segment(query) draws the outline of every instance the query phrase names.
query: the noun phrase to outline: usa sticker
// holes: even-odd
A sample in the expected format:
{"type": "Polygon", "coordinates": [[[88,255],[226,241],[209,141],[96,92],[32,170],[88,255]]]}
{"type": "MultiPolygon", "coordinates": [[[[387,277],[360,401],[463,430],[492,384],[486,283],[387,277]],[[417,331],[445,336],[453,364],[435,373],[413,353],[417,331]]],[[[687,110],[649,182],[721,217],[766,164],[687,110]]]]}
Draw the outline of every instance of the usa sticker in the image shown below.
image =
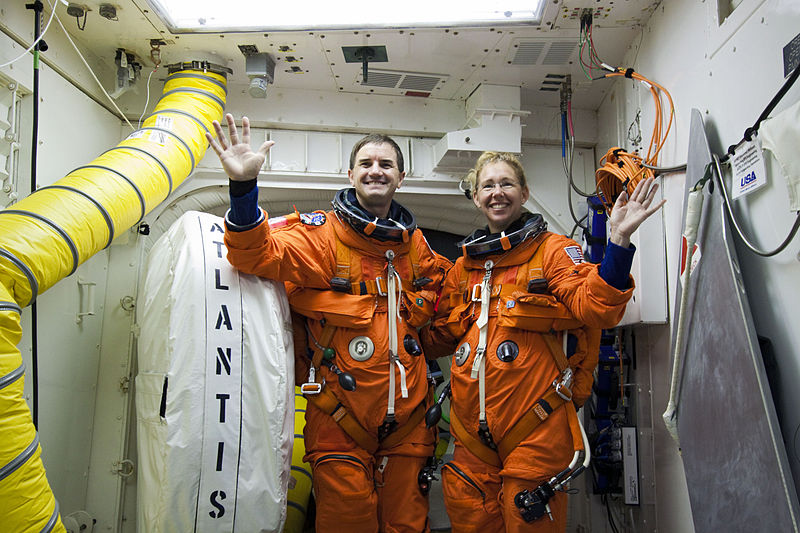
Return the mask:
{"type": "Polygon", "coordinates": [[[735,151],[735,153],[731,158],[731,164],[733,171],[733,186],[732,197],[735,199],[747,194],[766,185],[766,173],[764,161],[760,144],[757,137],[753,141],[749,141],[745,143],[735,151]]]}
{"type": "Polygon", "coordinates": [[[564,250],[568,256],[575,265],[580,264],[584,262],[582,251],[579,246],[569,246],[564,248],[564,250]]]}
{"type": "Polygon", "coordinates": [[[307,225],[314,226],[320,226],[326,223],[326,219],[325,214],[321,212],[316,212],[312,213],[308,213],[300,214],[300,219],[302,223],[307,225]]]}

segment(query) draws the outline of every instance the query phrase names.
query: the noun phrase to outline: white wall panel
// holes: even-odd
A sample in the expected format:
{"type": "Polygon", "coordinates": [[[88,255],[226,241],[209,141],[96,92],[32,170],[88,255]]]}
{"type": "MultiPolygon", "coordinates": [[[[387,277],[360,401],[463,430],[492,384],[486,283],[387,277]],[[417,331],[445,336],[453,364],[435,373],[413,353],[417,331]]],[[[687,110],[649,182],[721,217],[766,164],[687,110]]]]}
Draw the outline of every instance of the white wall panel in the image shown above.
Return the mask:
{"type": "MultiPolygon", "coordinates": [[[[744,129],[752,124],[783,83],[782,47],[796,36],[800,27],[800,4],[791,0],[744,0],[725,24],[718,24],[716,1],[681,0],[662,3],[643,30],[643,40],[635,39],[625,63],[670,90],[676,105],[675,125],[660,162],[665,166],[680,164],[686,160],[690,108],[702,110],[713,150],[720,154],[742,137],[744,129]]],[[[778,366],[777,408],[796,485],[800,481],[800,393],[795,383],[800,379],[800,331],[792,324],[799,311],[796,287],[800,287],[799,242],[796,238],[786,251],[773,258],[760,258],[737,245],[757,332],[772,339],[778,366]]],[[[787,233],[796,215],[788,211],[784,179],[773,164],[769,170],[769,186],[736,203],[745,230],[764,248],[773,248],[787,233]]],[[[659,499],[658,526],[663,531],[692,531],[686,500],[677,496],[684,493],[682,477],[674,474],[676,450],[656,421],[655,456],[659,499]]],[[[636,100],[632,81],[617,79],[614,93],[607,98],[599,112],[601,132],[599,150],[605,150],[628,126],[636,100]]],[[[670,288],[676,282],[682,216],[681,210],[685,179],[681,173],[662,177],[664,194],[668,201],[664,209],[670,288]]],[[[656,363],[671,358],[665,335],[662,342],[651,344],[648,356],[652,368],[654,409],[658,414],[666,404],[669,375],[655,371],[656,363]]],[[[643,136],[649,139],[652,110],[641,93],[643,136]]],[[[800,98],[800,87],[795,86],[777,109],[783,109],[800,98]]]]}
{"type": "MultiPolygon", "coordinates": [[[[542,213],[549,225],[548,229],[553,232],[569,235],[575,223],[572,219],[567,201],[568,181],[563,168],[560,146],[524,144],[523,147],[522,160],[531,196],[526,206],[530,211],[542,213]]],[[[592,149],[576,148],[574,152],[573,174],[576,186],[584,191],[593,190],[594,154],[592,149]]],[[[585,215],[587,209],[585,199],[577,194],[572,194],[572,203],[574,212],[578,219],[585,215]]],[[[579,242],[581,237],[579,230],[575,237],[579,242]]]]}

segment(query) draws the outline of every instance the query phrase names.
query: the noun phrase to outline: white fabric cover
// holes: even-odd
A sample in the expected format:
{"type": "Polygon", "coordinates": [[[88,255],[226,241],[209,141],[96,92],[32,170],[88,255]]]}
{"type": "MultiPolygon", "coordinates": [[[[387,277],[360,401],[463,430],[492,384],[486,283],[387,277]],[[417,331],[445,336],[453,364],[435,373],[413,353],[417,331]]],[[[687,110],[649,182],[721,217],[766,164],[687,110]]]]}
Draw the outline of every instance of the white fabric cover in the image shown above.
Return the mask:
{"type": "Polygon", "coordinates": [[[798,146],[800,146],[800,101],[762,123],[759,130],[759,135],[761,139],[763,148],[770,151],[778,162],[787,180],[788,193],[791,211],[800,211],[800,158],[798,154],[798,146]]]}
{"type": "Polygon", "coordinates": [[[239,273],[228,264],[222,240],[223,219],[213,215],[189,211],[176,221],[151,249],[137,312],[141,330],[138,343],[138,373],[136,380],[138,506],[137,525],[139,533],[208,532],[252,533],[281,531],[285,520],[294,420],[293,351],[289,307],[282,284],[239,273]],[[226,390],[226,424],[220,424],[220,402],[214,389],[220,376],[230,379],[217,359],[214,335],[221,331],[235,336],[230,364],[239,390],[226,390]],[[214,284],[226,298],[229,322],[220,327],[220,303],[215,301],[214,284]],[[218,439],[240,444],[225,447],[225,461],[218,459],[218,439]],[[164,418],[160,414],[165,376],[168,380],[164,418]],[[221,492],[210,493],[215,483],[228,487],[223,498],[221,492]]]}

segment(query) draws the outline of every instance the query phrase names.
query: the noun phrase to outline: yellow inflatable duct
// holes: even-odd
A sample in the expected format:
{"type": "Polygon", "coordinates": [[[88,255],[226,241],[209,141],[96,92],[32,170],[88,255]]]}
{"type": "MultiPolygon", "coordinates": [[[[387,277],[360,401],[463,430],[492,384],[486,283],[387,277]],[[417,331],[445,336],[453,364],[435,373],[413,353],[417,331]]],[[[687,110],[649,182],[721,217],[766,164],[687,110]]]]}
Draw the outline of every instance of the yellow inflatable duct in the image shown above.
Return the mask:
{"type": "Polygon", "coordinates": [[[114,237],[135,225],[189,175],[206,150],[205,132],[210,131],[212,119],[221,119],[226,95],[226,69],[198,61],[171,66],[161,99],[143,127],[90,163],[74,170],[53,185],[43,187],[0,214],[0,436],[0,530],[17,533],[64,532],[57,503],[45,476],[38,436],[28,407],[23,397],[24,364],[17,346],[22,334],[20,323],[21,308],[33,302],[37,296],[74,271],[80,264],[111,243],[114,237]]]}
{"type": "Polygon", "coordinates": [[[295,432],[293,445],[290,488],[287,497],[287,518],[284,526],[283,533],[303,533],[312,485],[312,477],[310,465],[302,460],[305,454],[305,447],[303,431],[305,424],[305,415],[307,402],[298,385],[295,389],[295,432]]]}

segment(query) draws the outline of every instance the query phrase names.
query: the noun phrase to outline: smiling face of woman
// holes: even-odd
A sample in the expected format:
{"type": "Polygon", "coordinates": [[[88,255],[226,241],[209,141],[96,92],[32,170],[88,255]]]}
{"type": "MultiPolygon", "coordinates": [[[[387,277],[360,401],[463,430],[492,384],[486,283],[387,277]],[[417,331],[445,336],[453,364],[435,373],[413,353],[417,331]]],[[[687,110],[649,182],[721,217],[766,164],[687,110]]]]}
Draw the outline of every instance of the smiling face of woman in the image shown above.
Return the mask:
{"type": "Polygon", "coordinates": [[[497,233],[505,230],[522,215],[523,204],[528,200],[529,192],[527,186],[521,185],[519,177],[513,167],[504,161],[495,161],[484,165],[477,177],[475,193],[473,196],[473,201],[486,217],[490,233],[497,233]]]}

